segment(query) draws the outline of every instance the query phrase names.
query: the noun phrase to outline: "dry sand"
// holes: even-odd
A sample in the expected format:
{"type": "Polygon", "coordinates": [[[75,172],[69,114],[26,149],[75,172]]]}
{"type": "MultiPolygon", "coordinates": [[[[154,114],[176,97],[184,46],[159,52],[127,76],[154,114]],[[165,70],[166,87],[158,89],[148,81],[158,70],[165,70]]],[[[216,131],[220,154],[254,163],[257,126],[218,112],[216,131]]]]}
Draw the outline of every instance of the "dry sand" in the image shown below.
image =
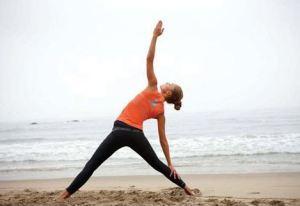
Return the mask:
{"type": "Polygon", "coordinates": [[[70,205],[137,205],[207,205],[218,206],[249,205],[253,206],[262,205],[274,206],[295,205],[300,205],[300,173],[266,173],[264,174],[223,174],[201,175],[181,175],[182,179],[192,188],[196,195],[191,197],[185,194],[183,190],[172,183],[162,175],[154,176],[130,176],[108,177],[92,177],[83,187],[64,203],[59,203],[54,200],[59,194],[72,180],[71,178],[40,180],[0,181],[0,205],[70,205]]]}

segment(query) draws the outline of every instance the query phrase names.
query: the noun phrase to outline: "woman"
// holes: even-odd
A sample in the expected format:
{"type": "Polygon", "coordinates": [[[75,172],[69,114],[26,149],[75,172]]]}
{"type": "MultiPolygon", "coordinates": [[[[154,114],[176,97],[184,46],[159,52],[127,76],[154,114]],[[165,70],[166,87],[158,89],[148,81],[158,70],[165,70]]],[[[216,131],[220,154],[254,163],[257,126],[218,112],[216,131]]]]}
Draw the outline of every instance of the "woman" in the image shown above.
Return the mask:
{"type": "Polygon", "coordinates": [[[178,85],[167,83],[160,86],[161,93],[158,91],[156,78],[153,67],[153,63],[157,38],[163,33],[162,23],[160,20],[153,31],[153,35],[147,57],[147,70],[148,86],[130,101],[115,121],[111,132],[100,145],[82,170],[73,181],[60,196],[60,199],[65,199],[69,197],[81,187],[90,177],[97,168],[116,151],[122,147],[128,146],[136,152],[156,170],[160,172],[174,183],[184,189],[187,195],[194,195],[190,188],[185,184],[175,169],[171,161],[168,142],[165,133],[164,101],[169,103],[173,103],[176,110],[180,109],[183,96],[182,90],[178,85]],[[143,121],[152,118],[157,119],[160,142],[168,164],[168,166],[161,161],[160,161],[143,132],[143,121]]]}

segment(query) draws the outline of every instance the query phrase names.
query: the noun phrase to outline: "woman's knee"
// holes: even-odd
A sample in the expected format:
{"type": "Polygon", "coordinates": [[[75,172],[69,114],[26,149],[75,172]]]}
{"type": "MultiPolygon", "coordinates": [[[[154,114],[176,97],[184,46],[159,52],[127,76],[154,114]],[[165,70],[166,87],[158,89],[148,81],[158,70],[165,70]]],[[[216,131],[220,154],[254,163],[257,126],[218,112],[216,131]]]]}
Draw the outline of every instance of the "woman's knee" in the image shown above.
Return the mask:
{"type": "Polygon", "coordinates": [[[162,173],[165,173],[166,171],[166,167],[167,167],[161,160],[157,158],[158,159],[152,160],[151,165],[154,169],[162,173]]]}
{"type": "Polygon", "coordinates": [[[92,158],[85,164],[85,165],[83,170],[89,173],[91,172],[95,172],[93,171],[96,170],[98,166],[97,162],[92,158]]]}

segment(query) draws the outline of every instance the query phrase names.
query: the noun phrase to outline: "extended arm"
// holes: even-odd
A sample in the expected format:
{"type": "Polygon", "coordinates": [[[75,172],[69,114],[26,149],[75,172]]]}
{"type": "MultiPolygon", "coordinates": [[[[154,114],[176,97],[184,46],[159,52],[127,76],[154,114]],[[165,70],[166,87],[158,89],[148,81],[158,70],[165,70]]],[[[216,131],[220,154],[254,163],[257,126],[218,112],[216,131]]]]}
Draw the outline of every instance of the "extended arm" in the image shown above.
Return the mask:
{"type": "Polygon", "coordinates": [[[158,128],[160,143],[165,156],[168,164],[169,166],[172,165],[171,159],[170,157],[169,146],[168,141],[165,134],[165,118],[164,114],[160,114],[157,119],[158,123],[158,128]]]}
{"type": "Polygon", "coordinates": [[[171,170],[171,172],[170,176],[173,175],[174,175],[174,178],[179,178],[180,180],[180,177],[176,170],[175,169],[171,161],[169,149],[169,146],[168,141],[165,134],[165,118],[164,114],[161,114],[157,116],[158,125],[158,129],[159,133],[160,143],[166,158],[168,165],[171,170]]]}
{"type": "Polygon", "coordinates": [[[163,22],[159,21],[156,26],[153,32],[153,34],[148,52],[147,57],[147,64],[146,62],[147,68],[147,72],[148,86],[156,86],[157,84],[157,80],[154,72],[153,63],[155,54],[155,50],[157,38],[159,36],[163,33],[162,23],[163,22]]]}

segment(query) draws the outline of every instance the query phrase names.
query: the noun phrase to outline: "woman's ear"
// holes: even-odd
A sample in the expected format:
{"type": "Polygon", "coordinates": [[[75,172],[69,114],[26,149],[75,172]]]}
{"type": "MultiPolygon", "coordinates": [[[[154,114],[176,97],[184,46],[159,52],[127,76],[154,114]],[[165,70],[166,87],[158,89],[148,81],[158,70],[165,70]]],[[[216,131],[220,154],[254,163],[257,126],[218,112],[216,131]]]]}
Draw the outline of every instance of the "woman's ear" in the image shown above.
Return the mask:
{"type": "Polygon", "coordinates": [[[170,90],[166,92],[167,96],[168,97],[169,97],[173,94],[172,93],[170,90]]]}

